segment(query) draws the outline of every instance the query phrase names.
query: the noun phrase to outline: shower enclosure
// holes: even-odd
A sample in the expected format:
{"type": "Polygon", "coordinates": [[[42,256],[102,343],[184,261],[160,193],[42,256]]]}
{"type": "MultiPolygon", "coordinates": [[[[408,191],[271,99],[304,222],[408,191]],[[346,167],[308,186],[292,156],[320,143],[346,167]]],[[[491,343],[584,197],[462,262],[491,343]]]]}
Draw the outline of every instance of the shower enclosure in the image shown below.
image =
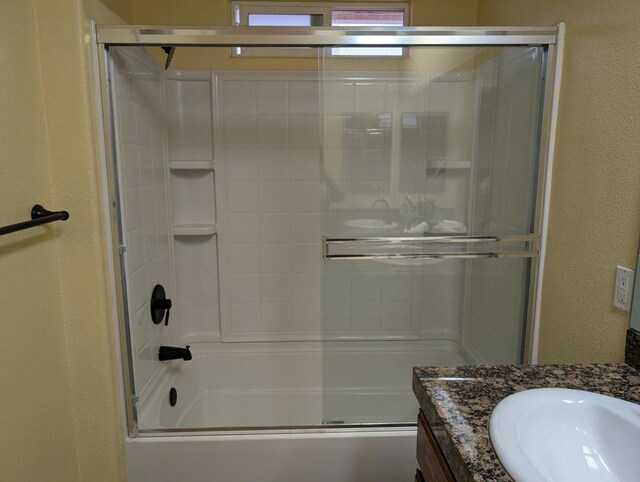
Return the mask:
{"type": "Polygon", "coordinates": [[[109,182],[129,434],[134,436],[173,432],[277,432],[414,426],[417,407],[410,388],[412,366],[527,362],[531,360],[556,33],[556,27],[482,29],[394,28],[260,28],[172,29],[160,27],[100,26],[97,30],[107,145],[109,182]],[[159,346],[188,347],[193,359],[158,361],[159,346]],[[158,284],[171,302],[151,297],[158,284]]]}

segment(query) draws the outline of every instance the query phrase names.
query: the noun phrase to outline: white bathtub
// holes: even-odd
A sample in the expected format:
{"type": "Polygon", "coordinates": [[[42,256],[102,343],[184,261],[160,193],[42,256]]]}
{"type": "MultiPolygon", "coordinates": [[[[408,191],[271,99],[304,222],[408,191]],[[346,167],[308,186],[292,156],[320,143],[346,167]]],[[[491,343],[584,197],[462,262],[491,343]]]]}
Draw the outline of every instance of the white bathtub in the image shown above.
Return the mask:
{"type": "Polygon", "coordinates": [[[237,427],[273,427],[311,425],[340,421],[349,423],[372,422],[414,422],[418,404],[411,390],[411,371],[413,366],[462,364],[466,362],[456,342],[440,340],[354,341],[324,344],[305,342],[270,343],[197,344],[192,347],[193,360],[189,362],[174,362],[150,392],[141,395],[138,426],[142,429],[168,428],[237,427]],[[175,387],[178,393],[177,404],[173,407],[168,404],[170,387],[175,387]]]}
{"type": "MultiPolygon", "coordinates": [[[[465,362],[455,341],[408,341],[354,342],[322,346],[318,343],[194,345],[192,362],[176,362],[140,403],[139,429],[190,429],[206,427],[266,427],[312,425],[319,426],[325,421],[413,422],[419,407],[411,391],[411,367],[418,365],[460,364],[465,362]],[[169,405],[168,397],[171,386],[177,388],[178,398],[175,408],[169,405]]],[[[145,432],[142,437],[127,440],[126,448],[129,482],[195,482],[270,481],[393,482],[411,479],[415,470],[415,427],[398,427],[385,429],[315,429],[225,434],[225,432],[175,436],[165,433],[158,436],[145,432]]]]}
{"type": "Polygon", "coordinates": [[[415,457],[416,437],[415,429],[400,431],[316,433],[269,435],[232,436],[199,436],[140,438],[126,441],[126,453],[129,482],[373,482],[399,482],[412,480],[416,465],[415,457]]]}

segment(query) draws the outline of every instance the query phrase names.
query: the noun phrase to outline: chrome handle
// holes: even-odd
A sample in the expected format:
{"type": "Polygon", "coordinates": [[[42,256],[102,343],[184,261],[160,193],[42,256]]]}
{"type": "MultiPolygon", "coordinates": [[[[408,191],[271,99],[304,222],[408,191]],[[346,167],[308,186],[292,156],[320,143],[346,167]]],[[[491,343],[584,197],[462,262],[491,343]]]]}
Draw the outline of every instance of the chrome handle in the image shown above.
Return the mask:
{"type": "Polygon", "coordinates": [[[382,254],[378,255],[358,254],[324,254],[324,259],[340,260],[373,260],[396,259],[451,259],[455,258],[462,259],[493,258],[533,258],[538,256],[538,250],[533,251],[493,252],[439,252],[415,254],[382,254]]]}
{"type": "Polygon", "coordinates": [[[537,243],[540,238],[536,235],[530,234],[526,235],[481,235],[475,236],[441,235],[410,237],[400,236],[378,237],[338,238],[323,237],[323,259],[361,260],[406,259],[441,259],[458,258],[462,259],[507,257],[512,258],[532,258],[538,256],[537,243]],[[505,242],[522,242],[531,243],[531,250],[525,251],[510,251],[506,250],[484,251],[438,251],[417,253],[343,254],[333,254],[329,252],[330,245],[382,243],[394,244],[407,243],[439,244],[443,243],[489,243],[505,242]]]}
{"type": "Polygon", "coordinates": [[[537,241],[538,235],[485,235],[471,236],[449,235],[427,235],[429,236],[407,237],[400,236],[378,237],[361,237],[343,238],[323,237],[324,244],[347,244],[360,243],[383,242],[392,243],[407,242],[412,243],[416,242],[425,243],[467,243],[490,242],[520,242],[537,241]]]}

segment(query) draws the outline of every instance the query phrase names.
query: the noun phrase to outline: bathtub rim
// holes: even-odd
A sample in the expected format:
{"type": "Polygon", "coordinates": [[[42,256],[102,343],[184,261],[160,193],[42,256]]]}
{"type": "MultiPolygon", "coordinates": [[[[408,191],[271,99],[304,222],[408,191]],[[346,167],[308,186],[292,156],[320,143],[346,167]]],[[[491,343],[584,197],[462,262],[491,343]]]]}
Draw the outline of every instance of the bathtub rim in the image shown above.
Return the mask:
{"type": "Polygon", "coordinates": [[[308,438],[337,436],[341,437],[354,436],[371,436],[383,434],[388,436],[401,434],[406,435],[416,432],[417,422],[391,423],[379,423],[355,424],[336,424],[269,427],[244,427],[240,430],[236,427],[223,427],[213,428],[209,427],[193,428],[174,428],[138,429],[128,434],[127,440],[154,439],[173,439],[178,440],[185,437],[195,440],[208,437],[243,440],[263,437],[276,438],[308,438]]]}

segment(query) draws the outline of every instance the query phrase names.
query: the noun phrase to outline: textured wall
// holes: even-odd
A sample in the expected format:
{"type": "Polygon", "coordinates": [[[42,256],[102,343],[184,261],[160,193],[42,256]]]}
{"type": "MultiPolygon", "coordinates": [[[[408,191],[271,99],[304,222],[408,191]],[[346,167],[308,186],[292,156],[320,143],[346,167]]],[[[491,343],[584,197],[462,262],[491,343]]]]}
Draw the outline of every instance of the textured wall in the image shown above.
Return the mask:
{"type": "Polygon", "coordinates": [[[545,362],[622,361],[628,315],[612,308],[616,264],[634,267],[640,226],[640,165],[637,158],[640,147],[640,64],[636,61],[640,45],[640,10],[637,0],[531,0],[516,2],[505,0],[480,0],[478,12],[479,25],[547,25],[568,21],[566,49],[553,180],[548,246],[542,304],[539,360],[545,362]]]}
{"type": "MultiPolygon", "coordinates": [[[[68,209],[73,217],[58,238],[58,253],[63,319],[64,323],[80,479],[88,481],[115,481],[124,479],[123,446],[112,319],[101,195],[101,179],[91,59],[90,24],[85,14],[83,0],[35,0],[39,48],[52,174],[53,204],[68,209]]],[[[113,21],[113,17],[104,11],[96,21],[113,21]]]]}
{"type": "MultiPolygon", "coordinates": [[[[183,0],[179,2],[172,0],[119,0],[105,0],[104,3],[122,16],[126,21],[130,19],[125,15],[130,11],[132,15],[131,22],[136,24],[195,25],[229,25],[231,17],[231,0],[183,0]]],[[[396,1],[412,4],[412,17],[414,25],[474,25],[476,21],[477,0],[413,0],[386,0],[390,3],[396,1]]],[[[332,0],[338,3],[342,2],[353,4],[362,1],[366,2],[372,0],[332,0]]],[[[318,0],[302,0],[297,3],[312,3],[318,0]]]]}
{"type": "MultiPolygon", "coordinates": [[[[102,0],[102,2],[98,2],[98,0],[94,0],[91,2],[84,2],[87,3],[101,3],[109,9],[116,14],[123,20],[127,23],[132,23],[133,0],[102,0]]],[[[109,20],[105,18],[102,22],[106,22],[109,20]]],[[[113,22],[116,23],[124,23],[122,22],[113,22]]]]}
{"type": "MultiPolygon", "coordinates": [[[[30,1],[13,0],[3,3],[0,30],[3,48],[0,52],[0,214],[3,223],[23,221],[28,215],[30,206],[37,202],[54,209],[64,208],[71,212],[70,221],[7,236],[0,239],[0,287],[3,312],[0,335],[3,363],[1,381],[0,419],[5,436],[0,443],[0,479],[15,481],[124,481],[121,421],[109,300],[108,273],[101,212],[99,169],[91,77],[89,26],[80,0],[30,1]]],[[[99,21],[117,21],[111,13],[91,1],[99,21]]]]}
{"type": "MultiPolygon", "coordinates": [[[[68,375],[57,256],[59,233],[67,229],[70,223],[58,224],[45,228],[36,228],[0,238],[0,298],[2,309],[0,328],[0,347],[3,363],[0,373],[0,423],[3,435],[0,439],[0,480],[32,482],[38,480],[69,482],[78,480],[70,384],[68,375]]],[[[38,56],[34,2],[14,0],[3,3],[0,19],[0,42],[4,46],[0,51],[0,225],[28,220],[30,208],[36,202],[50,208],[60,207],[53,198],[51,184],[51,170],[38,56]]]]}

